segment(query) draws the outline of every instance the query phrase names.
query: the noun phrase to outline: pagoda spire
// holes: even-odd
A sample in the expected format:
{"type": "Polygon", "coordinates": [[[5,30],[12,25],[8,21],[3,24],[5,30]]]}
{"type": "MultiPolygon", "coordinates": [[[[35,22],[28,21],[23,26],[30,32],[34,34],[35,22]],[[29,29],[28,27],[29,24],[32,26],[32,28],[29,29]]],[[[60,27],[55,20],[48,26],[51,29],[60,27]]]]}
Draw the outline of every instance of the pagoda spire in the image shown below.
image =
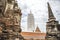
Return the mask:
{"type": "Polygon", "coordinates": [[[55,18],[52,11],[49,3],[47,3],[48,7],[48,11],[49,21],[54,20],[55,20],[55,18]]]}
{"type": "Polygon", "coordinates": [[[31,10],[30,9],[30,14],[32,14],[31,10]]]}

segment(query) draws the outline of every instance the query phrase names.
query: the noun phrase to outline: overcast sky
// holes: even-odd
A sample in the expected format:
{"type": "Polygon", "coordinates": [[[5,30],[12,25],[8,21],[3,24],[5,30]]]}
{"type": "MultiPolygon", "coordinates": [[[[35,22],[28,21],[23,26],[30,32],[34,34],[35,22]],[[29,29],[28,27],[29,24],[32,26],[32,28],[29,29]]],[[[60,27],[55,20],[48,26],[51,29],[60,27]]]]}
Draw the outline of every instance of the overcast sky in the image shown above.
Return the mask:
{"type": "Polygon", "coordinates": [[[54,14],[54,15],[56,18],[56,20],[60,21],[60,17],[59,19],[60,15],[60,0],[18,0],[18,4],[21,10],[22,14],[22,18],[21,22],[22,20],[21,25],[23,31],[27,31],[27,17],[30,12],[31,11],[34,16],[35,20],[35,27],[37,27],[37,25],[42,32],[46,32],[46,23],[48,20],[48,11],[46,10],[48,10],[47,6],[47,2],[49,2],[52,10],[54,14]]]}

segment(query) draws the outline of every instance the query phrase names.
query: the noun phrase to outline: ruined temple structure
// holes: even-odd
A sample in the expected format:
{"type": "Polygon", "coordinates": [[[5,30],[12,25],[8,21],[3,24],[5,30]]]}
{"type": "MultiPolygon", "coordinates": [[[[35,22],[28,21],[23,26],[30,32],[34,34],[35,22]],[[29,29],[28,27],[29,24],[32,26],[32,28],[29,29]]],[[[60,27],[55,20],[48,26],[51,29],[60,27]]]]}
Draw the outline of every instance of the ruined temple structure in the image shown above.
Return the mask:
{"type": "Polygon", "coordinates": [[[58,21],[56,21],[56,18],[55,18],[51,9],[49,3],[47,3],[48,5],[48,17],[49,17],[48,21],[46,25],[46,40],[60,40],[60,25],[58,21]]]}
{"type": "Polygon", "coordinates": [[[23,40],[24,38],[20,35],[21,31],[21,23],[20,25],[21,21],[21,16],[22,14],[20,8],[19,8],[16,0],[0,0],[0,40],[23,40]]]}

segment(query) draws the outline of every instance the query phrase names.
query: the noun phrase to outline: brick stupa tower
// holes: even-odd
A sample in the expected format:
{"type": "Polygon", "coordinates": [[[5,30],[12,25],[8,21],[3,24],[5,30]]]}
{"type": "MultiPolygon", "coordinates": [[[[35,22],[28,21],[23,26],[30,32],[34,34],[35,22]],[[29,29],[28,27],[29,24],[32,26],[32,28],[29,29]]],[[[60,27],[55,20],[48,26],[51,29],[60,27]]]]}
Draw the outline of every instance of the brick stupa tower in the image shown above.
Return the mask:
{"type": "Polygon", "coordinates": [[[49,18],[47,23],[46,26],[46,40],[60,40],[60,25],[58,21],[57,22],[55,17],[56,16],[54,16],[49,3],[47,3],[48,5],[48,18],[49,18]]]}
{"type": "Polygon", "coordinates": [[[20,8],[19,8],[16,0],[0,0],[0,40],[17,40],[15,39],[23,40],[23,37],[20,35],[21,31],[21,16],[22,14],[20,8]]]}

